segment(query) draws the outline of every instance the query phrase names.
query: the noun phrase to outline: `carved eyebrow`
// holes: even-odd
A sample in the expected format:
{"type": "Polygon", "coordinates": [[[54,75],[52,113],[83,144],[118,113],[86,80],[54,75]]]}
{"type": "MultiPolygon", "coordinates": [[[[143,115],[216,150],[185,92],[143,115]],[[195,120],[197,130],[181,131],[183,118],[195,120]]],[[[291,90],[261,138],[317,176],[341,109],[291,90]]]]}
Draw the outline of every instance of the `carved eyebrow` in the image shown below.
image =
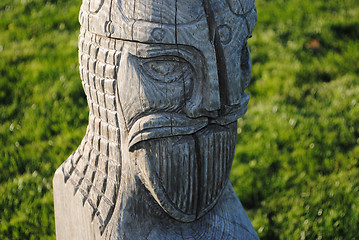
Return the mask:
{"type": "Polygon", "coordinates": [[[132,44],[136,44],[135,48],[129,48],[129,53],[137,57],[144,58],[148,58],[166,56],[174,56],[182,58],[188,62],[192,63],[196,61],[203,62],[204,57],[200,51],[196,48],[192,46],[186,45],[164,44],[158,44],[136,43],[132,44]]]}

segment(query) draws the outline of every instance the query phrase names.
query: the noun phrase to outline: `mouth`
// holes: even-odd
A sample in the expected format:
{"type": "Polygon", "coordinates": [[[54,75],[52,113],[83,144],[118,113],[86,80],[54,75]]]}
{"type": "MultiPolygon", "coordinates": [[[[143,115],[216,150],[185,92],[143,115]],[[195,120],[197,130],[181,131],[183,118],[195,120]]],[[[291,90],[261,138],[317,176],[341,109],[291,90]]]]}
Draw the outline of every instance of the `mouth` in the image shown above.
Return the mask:
{"type": "Polygon", "coordinates": [[[245,114],[248,108],[249,95],[245,93],[240,104],[236,106],[232,106],[226,109],[224,114],[219,117],[215,118],[202,117],[196,118],[191,118],[179,113],[164,113],[166,112],[150,114],[140,118],[133,124],[129,133],[129,138],[128,145],[131,152],[135,150],[135,145],[143,141],[160,138],[188,135],[193,134],[199,131],[209,125],[218,125],[225,126],[234,122],[245,114]]]}

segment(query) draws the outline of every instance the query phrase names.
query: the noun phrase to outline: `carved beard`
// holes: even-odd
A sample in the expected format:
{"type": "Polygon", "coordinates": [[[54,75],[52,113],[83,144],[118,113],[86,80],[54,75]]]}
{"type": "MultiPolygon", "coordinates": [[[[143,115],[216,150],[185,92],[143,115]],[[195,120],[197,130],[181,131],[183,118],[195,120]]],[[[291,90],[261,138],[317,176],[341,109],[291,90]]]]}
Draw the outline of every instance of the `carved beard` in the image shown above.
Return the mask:
{"type": "Polygon", "coordinates": [[[226,126],[210,125],[191,135],[162,138],[138,143],[134,154],[139,170],[141,180],[154,198],[164,211],[177,220],[185,222],[193,221],[199,218],[209,211],[216,203],[227,183],[234,155],[235,145],[236,147],[237,123],[235,122],[226,126]]]}

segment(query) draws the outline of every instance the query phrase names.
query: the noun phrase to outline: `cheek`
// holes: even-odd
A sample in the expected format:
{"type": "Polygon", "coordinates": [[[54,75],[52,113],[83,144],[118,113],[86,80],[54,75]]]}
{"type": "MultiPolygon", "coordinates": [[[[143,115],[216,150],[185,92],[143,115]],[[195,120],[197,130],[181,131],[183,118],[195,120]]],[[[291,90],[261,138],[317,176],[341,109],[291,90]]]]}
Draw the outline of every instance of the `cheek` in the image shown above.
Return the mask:
{"type": "MultiPolygon", "coordinates": [[[[118,84],[119,99],[124,115],[126,123],[131,126],[138,116],[150,113],[167,112],[181,112],[192,92],[192,88],[194,75],[192,69],[187,66],[180,69],[184,71],[172,78],[165,81],[160,81],[143,70],[143,67],[136,57],[128,56],[126,60],[122,61],[119,68],[117,80],[118,84]]],[[[188,63],[180,63],[184,65],[188,63]]]]}

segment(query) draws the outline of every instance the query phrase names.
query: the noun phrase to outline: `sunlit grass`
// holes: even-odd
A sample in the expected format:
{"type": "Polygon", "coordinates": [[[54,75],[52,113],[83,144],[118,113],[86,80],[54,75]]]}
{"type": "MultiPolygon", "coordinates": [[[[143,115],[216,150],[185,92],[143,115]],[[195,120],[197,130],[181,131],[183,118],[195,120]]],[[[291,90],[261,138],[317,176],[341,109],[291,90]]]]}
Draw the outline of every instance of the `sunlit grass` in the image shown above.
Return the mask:
{"type": "Polygon", "coordinates": [[[294,1],[257,1],[259,20],[250,43],[253,63],[253,81],[249,91],[252,97],[247,115],[239,123],[240,131],[233,170],[231,178],[237,193],[246,208],[261,239],[355,239],[359,236],[356,229],[359,223],[359,173],[358,169],[359,145],[359,76],[359,48],[359,4],[352,1],[294,1]]]}

